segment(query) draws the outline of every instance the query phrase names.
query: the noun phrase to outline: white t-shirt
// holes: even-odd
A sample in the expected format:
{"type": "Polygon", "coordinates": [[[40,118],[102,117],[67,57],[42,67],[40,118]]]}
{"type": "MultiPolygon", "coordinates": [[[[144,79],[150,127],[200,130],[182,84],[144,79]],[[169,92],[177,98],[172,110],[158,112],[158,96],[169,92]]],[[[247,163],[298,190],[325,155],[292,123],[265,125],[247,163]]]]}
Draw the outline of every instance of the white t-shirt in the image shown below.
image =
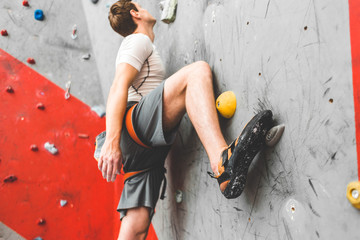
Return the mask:
{"type": "Polygon", "coordinates": [[[131,34],[124,38],[119,49],[116,60],[116,66],[120,63],[127,63],[136,68],[139,72],[136,77],[132,83],[132,86],[128,90],[128,101],[139,101],[143,95],[144,96],[150,92],[158,86],[164,79],[165,73],[165,69],[162,63],[160,56],[155,47],[148,36],[144,34],[139,33],[137,34],[131,34]]]}

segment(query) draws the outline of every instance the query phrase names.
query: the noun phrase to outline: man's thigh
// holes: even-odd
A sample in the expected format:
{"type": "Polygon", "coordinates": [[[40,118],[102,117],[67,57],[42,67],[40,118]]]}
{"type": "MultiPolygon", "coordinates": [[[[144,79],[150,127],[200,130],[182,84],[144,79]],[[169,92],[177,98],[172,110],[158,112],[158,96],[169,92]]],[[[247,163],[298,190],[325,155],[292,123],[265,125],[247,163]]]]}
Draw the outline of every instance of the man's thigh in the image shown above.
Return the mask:
{"type": "Polygon", "coordinates": [[[165,131],[171,131],[180,122],[186,111],[185,104],[185,97],[187,82],[186,80],[187,76],[191,70],[191,65],[189,65],[184,67],[169,77],[166,81],[164,86],[163,101],[163,126],[165,131]]]}
{"type": "Polygon", "coordinates": [[[181,120],[186,111],[186,93],[190,81],[197,84],[191,86],[200,90],[201,81],[196,81],[204,78],[205,77],[212,79],[212,75],[210,67],[207,63],[202,61],[198,61],[184,67],[168,78],[165,83],[163,97],[163,123],[165,131],[169,131],[173,129],[181,120]]]}
{"type": "Polygon", "coordinates": [[[146,207],[138,207],[136,208],[128,209],[126,215],[122,220],[120,231],[118,239],[120,240],[131,239],[145,239],[147,235],[148,230],[150,223],[150,209],[146,207]]]}

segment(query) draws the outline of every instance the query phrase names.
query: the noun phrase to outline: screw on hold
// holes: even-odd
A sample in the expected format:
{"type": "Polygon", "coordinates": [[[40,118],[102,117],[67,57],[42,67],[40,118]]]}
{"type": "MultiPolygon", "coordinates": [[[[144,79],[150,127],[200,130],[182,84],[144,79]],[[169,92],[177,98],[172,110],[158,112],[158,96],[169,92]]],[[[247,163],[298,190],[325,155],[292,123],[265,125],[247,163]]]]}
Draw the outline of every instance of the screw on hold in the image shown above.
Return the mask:
{"type": "Polygon", "coordinates": [[[30,150],[33,151],[38,151],[38,146],[34,144],[30,146],[30,150]]]}
{"type": "Polygon", "coordinates": [[[82,59],[87,60],[89,60],[91,56],[91,54],[89,53],[84,55],[83,54],[82,59]]]}
{"type": "Polygon", "coordinates": [[[58,153],[58,149],[53,145],[55,144],[51,144],[48,142],[47,141],[44,145],[45,149],[49,151],[51,154],[56,155],[58,153]]]}
{"type": "Polygon", "coordinates": [[[41,218],[37,220],[37,224],[40,225],[44,225],[46,222],[46,220],[42,218],[41,218]]]}
{"type": "Polygon", "coordinates": [[[177,203],[181,203],[183,199],[183,194],[181,190],[176,190],[175,197],[176,204],[177,203]]]}
{"type": "Polygon", "coordinates": [[[28,58],[27,61],[29,64],[35,64],[36,63],[34,59],[32,58],[28,58]]]}
{"type": "Polygon", "coordinates": [[[89,135],[81,133],[79,133],[78,136],[79,138],[88,139],[89,137],[89,135]]]}
{"type": "Polygon", "coordinates": [[[358,199],[359,197],[359,191],[357,189],[353,189],[351,192],[351,194],[354,199],[358,199]]]}
{"type": "Polygon", "coordinates": [[[43,110],[45,109],[45,107],[43,103],[38,103],[37,106],[38,109],[43,110]]]}
{"type": "Polygon", "coordinates": [[[60,206],[63,207],[67,204],[67,200],[60,200],[60,206]]]}
{"type": "Polygon", "coordinates": [[[17,177],[14,175],[10,175],[6,177],[3,181],[5,183],[9,183],[13,182],[17,180],[17,177]]]}
{"type": "Polygon", "coordinates": [[[9,93],[14,93],[14,89],[10,86],[7,86],[6,91],[9,93]]]}
{"type": "Polygon", "coordinates": [[[72,34],[71,35],[72,39],[76,39],[77,37],[77,25],[75,24],[72,29],[72,34]]]}
{"type": "Polygon", "coordinates": [[[4,36],[8,36],[8,34],[7,30],[3,29],[2,31],[1,29],[1,35],[4,36]]]}
{"type": "Polygon", "coordinates": [[[65,99],[69,99],[70,97],[70,91],[71,85],[71,81],[68,81],[66,84],[66,86],[65,99]]]}
{"type": "Polygon", "coordinates": [[[24,0],[22,3],[23,6],[29,7],[29,4],[27,0],[24,0]]]}
{"type": "Polygon", "coordinates": [[[44,18],[44,14],[42,10],[40,9],[36,9],[34,13],[34,18],[39,21],[42,21],[44,18]]]}

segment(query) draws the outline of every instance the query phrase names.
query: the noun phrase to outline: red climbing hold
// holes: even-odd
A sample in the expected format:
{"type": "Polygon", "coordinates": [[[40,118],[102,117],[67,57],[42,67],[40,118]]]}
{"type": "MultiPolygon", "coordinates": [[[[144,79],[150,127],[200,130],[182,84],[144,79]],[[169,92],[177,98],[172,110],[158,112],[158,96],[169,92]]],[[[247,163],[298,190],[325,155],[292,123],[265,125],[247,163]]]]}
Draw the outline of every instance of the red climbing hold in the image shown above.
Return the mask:
{"type": "Polygon", "coordinates": [[[37,106],[38,109],[43,110],[45,109],[45,107],[43,103],[38,103],[37,106]]]}
{"type": "Polygon", "coordinates": [[[6,91],[9,93],[14,93],[14,91],[12,87],[11,86],[7,86],[6,91]]]}
{"type": "Polygon", "coordinates": [[[79,133],[78,136],[79,138],[88,139],[89,137],[89,135],[81,133],[79,133]]]}
{"type": "Polygon", "coordinates": [[[46,220],[42,218],[41,218],[37,220],[37,224],[40,225],[44,225],[46,222],[46,220]]]}
{"type": "Polygon", "coordinates": [[[8,176],[3,180],[5,184],[6,183],[13,182],[17,180],[17,177],[13,175],[9,175],[11,176],[8,176]]]}
{"type": "Polygon", "coordinates": [[[33,144],[32,146],[31,144],[30,150],[34,151],[38,151],[38,149],[37,145],[33,144]]]}
{"type": "Polygon", "coordinates": [[[22,3],[23,6],[29,7],[29,4],[27,0],[24,0],[22,3]]]}
{"type": "Polygon", "coordinates": [[[28,58],[27,61],[29,64],[35,64],[35,60],[32,58],[28,58]]]}
{"type": "Polygon", "coordinates": [[[7,30],[3,29],[2,31],[1,29],[1,35],[4,36],[8,36],[8,34],[7,30]]]}

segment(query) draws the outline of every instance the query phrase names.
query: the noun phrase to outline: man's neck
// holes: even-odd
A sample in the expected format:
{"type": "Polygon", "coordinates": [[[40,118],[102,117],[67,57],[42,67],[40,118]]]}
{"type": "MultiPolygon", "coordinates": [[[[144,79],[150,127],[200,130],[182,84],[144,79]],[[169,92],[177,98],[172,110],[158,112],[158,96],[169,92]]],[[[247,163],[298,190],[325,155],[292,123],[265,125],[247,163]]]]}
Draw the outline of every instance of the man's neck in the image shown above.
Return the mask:
{"type": "Polygon", "coordinates": [[[153,43],[154,41],[155,35],[153,31],[153,26],[147,26],[149,27],[142,26],[138,26],[138,28],[134,31],[134,35],[136,33],[141,33],[148,36],[153,43]]]}

